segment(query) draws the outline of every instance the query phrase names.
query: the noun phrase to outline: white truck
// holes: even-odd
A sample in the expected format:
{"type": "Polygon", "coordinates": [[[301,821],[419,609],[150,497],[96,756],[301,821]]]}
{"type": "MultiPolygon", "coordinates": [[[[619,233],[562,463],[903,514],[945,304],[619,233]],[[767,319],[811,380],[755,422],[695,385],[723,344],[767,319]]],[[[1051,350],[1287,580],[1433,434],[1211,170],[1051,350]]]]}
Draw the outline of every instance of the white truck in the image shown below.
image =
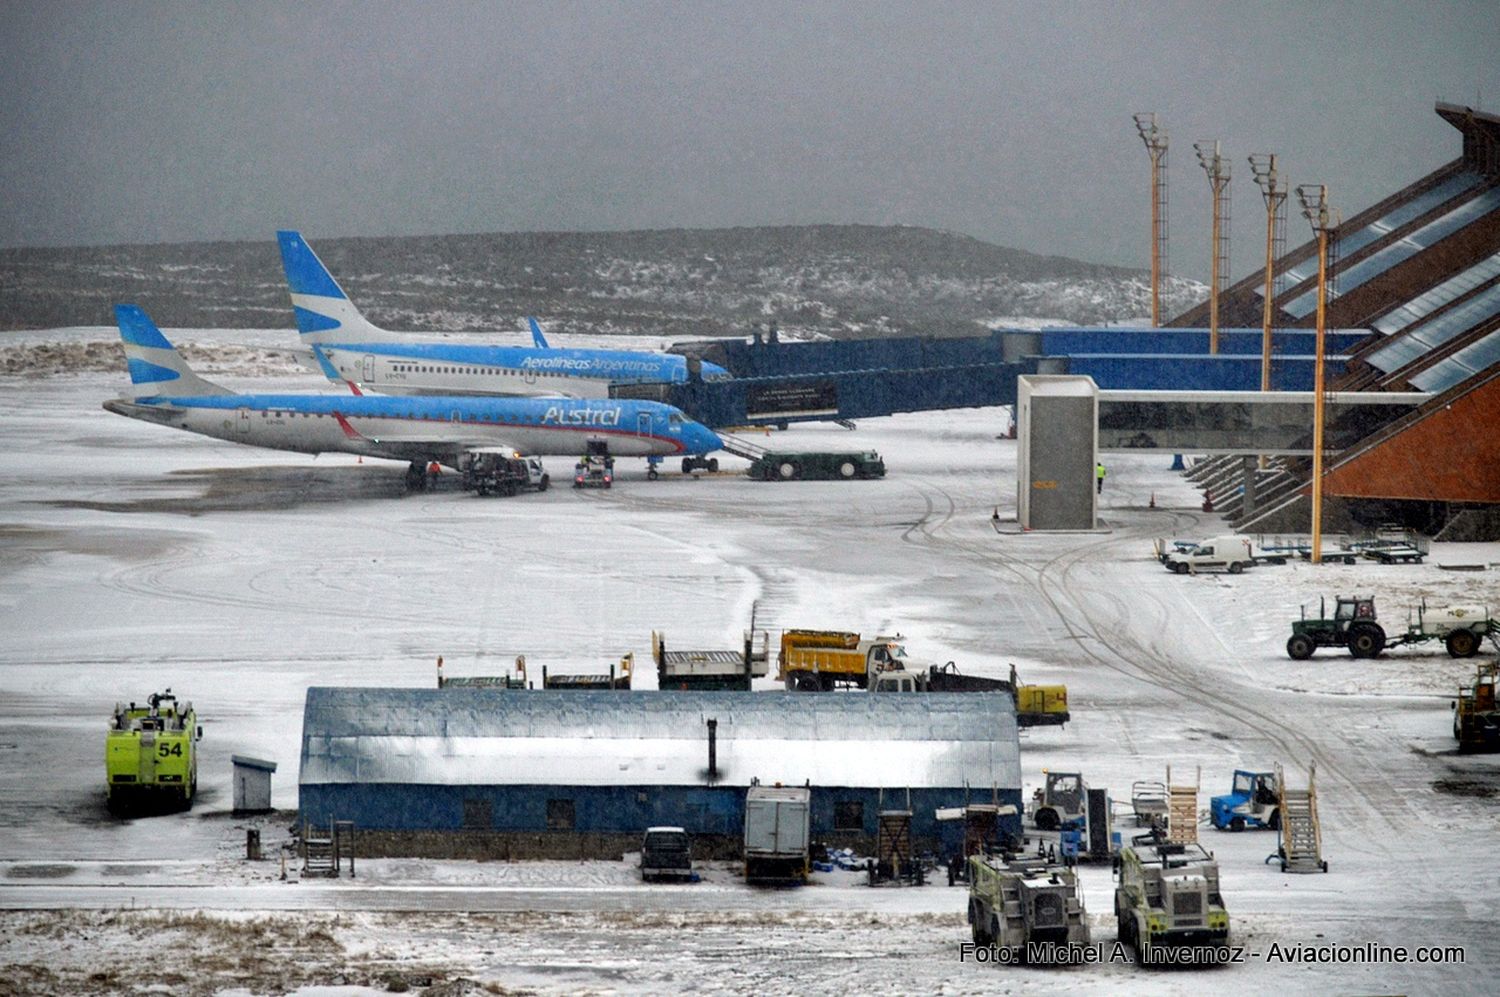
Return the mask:
{"type": "Polygon", "coordinates": [[[810,789],[806,787],[771,786],[752,784],[747,791],[744,818],[744,864],[747,883],[804,883],[808,875],[810,830],[810,789]]]}
{"type": "Polygon", "coordinates": [[[1188,547],[1180,545],[1163,553],[1160,558],[1167,569],[1180,574],[1210,570],[1226,570],[1231,573],[1238,573],[1260,561],[1285,562],[1285,556],[1257,554],[1248,538],[1237,535],[1226,535],[1208,539],[1188,547]]]}

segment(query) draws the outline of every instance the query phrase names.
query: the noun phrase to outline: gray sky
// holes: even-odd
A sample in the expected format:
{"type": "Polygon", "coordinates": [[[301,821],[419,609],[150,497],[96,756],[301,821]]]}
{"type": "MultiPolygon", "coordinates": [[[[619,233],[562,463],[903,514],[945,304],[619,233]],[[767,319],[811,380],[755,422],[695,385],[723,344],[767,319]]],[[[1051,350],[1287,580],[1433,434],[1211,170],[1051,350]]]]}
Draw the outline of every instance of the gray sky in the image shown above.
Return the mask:
{"type": "MultiPolygon", "coordinates": [[[[1190,144],[1217,137],[1232,158],[1235,276],[1260,259],[1264,214],[1244,156],[1274,150],[1294,182],[1327,182],[1333,204],[1349,214],[1459,154],[1458,134],[1431,112],[1435,99],[1500,109],[1500,5],[1491,0],[1402,3],[690,3],[10,3],[0,4],[0,247],[271,238],[276,227],[300,227],[312,237],[518,230],[579,230],[813,223],[900,223],[948,229],[1030,251],[1133,266],[1148,265],[1148,162],[1130,113],[1155,110],[1170,134],[1172,270],[1202,279],[1207,273],[1209,192],[1190,144]]],[[[1307,226],[1297,217],[1288,234],[1301,242],[1307,226]]]]}

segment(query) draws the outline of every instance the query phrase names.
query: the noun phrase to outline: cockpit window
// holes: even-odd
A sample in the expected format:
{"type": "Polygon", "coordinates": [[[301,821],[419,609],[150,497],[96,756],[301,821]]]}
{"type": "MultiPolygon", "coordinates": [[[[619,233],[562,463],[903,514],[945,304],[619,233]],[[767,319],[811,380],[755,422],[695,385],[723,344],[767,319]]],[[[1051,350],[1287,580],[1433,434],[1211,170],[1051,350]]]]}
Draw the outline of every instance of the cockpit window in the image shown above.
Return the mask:
{"type": "Polygon", "coordinates": [[[673,432],[680,432],[684,421],[682,416],[676,412],[669,415],[669,430],[673,432]]]}

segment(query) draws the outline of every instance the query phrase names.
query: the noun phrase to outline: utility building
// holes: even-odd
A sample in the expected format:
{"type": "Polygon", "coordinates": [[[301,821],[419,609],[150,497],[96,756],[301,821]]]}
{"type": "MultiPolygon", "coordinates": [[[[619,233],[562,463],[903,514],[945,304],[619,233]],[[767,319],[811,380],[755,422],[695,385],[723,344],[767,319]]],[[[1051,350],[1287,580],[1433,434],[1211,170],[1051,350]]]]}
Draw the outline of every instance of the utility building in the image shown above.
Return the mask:
{"type": "MultiPolygon", "coordinates": [[[[707,853],[734,854],[742,838],[745,794],[751,783],[811,786],[813,839],[870,847],[882,809],[911,809],[913,837],[930,848],[954,848],[942,837],[962,830],[936,821],[936,809],[991,801],[1021,809],[1019,746],[1013,701],[1004,693],[593,692],[472,688],[421,689],[311,688],[306,698],[299,782],[301,819],[320,828],[335,820],[354,820],[362,850],[370,854],[493,857],[617,857],[637,847],[647,826],[682,825],[707,853]]],[[[1002,817],[1001,830],[1019,836],[1019,817],[1002,817]]]]}

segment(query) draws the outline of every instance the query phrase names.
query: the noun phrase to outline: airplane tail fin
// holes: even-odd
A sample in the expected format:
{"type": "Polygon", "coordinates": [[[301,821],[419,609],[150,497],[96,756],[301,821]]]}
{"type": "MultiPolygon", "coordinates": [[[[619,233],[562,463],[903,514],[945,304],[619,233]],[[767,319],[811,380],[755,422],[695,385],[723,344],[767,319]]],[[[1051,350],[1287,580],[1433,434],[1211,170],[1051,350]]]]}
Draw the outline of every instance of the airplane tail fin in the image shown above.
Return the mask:
{"type": "Polygon", "coordinates": [[[534,346],[539,349],[550,349],[549,345],[545,337],[537,320],[533,317],[528,317],[528,321],[532,334],[534,346]]]}
{"type": "Polygon", "coordinates": [[[277,236],[300,339],[305,344],[402,341],[404,337],[372,325],[356,308],[298,231],[278,231],[277,236]]]}
{"type": "Polygon", "coordinates": [[[143,309],[134,305],[122,304],[115,307],[116,320],[121,335],[131,381],[130,398],[135,399],[161,395],[190,396],[225,395],[235,393],[196,375],[143,309]]]}

